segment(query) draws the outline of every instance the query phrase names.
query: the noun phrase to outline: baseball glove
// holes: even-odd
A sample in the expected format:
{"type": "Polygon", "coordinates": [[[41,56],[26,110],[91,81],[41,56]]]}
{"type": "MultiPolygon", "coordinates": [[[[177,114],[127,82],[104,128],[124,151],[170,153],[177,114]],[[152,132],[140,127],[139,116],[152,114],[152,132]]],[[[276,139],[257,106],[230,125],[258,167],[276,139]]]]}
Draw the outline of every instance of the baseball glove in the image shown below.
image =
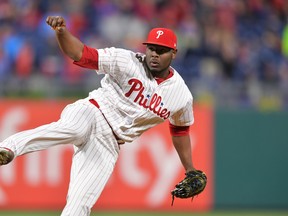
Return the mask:
{"type": "Polygon", "coordinates": [[[172,196],[172,204],[170,205],[173,205],[174,201],[174,197],[179,198],[192,198],[192,199],[197,195],[199,194],[204,190],[207,183],[207,177],[205,173],[199,170],[193,170],[195,171],[190,171],[186,173],[185,172],[186,177],[178,183],[175,187],[171,192],[172,196]]]}

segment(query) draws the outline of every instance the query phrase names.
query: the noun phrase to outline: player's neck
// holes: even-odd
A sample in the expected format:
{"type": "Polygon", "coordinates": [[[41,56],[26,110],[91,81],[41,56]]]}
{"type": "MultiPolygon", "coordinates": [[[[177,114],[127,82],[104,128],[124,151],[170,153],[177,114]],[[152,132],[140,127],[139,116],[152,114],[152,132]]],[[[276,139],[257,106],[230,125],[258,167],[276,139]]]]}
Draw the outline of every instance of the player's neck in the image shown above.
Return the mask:
{"type": "Polygon", "coordinates": [[[170,67],[167,68],[161,71],[150,71],[153,77],[155,78],[166,79],[169,75],[170,71],[170,67]]]}
{"type": "Polygon", "coordinates": [[[154,77],[154,78],[158,84],[159,85],[164,81],[168,79],[173,76],[173,74],[172,70],[169,70],[169,72],[168,76],[164,77],[166,78],[162,78],[154,77]]]}

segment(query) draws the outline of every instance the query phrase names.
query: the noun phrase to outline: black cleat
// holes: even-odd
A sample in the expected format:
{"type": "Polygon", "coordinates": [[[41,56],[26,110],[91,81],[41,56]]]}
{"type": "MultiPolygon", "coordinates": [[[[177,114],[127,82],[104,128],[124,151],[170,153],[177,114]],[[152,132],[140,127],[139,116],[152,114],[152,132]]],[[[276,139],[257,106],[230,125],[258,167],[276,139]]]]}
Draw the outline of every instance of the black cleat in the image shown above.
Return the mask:
{"type": "Polygon", "coordinates": [[[13,160],[14,156],[14,153],[9,149],[4,147],[0,147],[0,166],[5,165],[9,163],[13,160]]]}

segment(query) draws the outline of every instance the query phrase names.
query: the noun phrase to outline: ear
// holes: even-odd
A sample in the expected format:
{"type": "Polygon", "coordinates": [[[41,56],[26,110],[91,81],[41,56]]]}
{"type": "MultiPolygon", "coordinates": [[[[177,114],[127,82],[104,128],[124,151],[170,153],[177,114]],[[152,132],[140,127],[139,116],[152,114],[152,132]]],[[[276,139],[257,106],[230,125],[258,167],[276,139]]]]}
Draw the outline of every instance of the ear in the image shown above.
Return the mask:
{"type": "Polygon", "coordinates": [[[177,50],[178,49],[173,49],[172,52],[172,59],[175,59],[176,58],[177,50]]]}

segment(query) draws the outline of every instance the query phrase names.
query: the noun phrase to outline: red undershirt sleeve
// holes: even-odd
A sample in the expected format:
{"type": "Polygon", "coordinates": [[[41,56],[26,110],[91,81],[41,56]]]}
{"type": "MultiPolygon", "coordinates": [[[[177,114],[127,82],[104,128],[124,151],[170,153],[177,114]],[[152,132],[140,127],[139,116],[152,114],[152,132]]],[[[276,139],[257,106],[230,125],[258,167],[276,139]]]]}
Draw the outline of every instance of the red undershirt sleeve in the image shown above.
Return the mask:
{"type": "Polygon", "coordinates": [[[189,132],[190,126],[178,126],[172,125],[169,121],[169,125],[170,133],[172,136],[185,136],[189,134],[189,132]]]}
{"type": "Polygon", "coordinates": [[[89,47],[85,45],[84,46],[81,59],[78,61],[74,61],[73,64],[80,66],[85,68],[98,70],[98,53],[97,49],[89,47]]]}

